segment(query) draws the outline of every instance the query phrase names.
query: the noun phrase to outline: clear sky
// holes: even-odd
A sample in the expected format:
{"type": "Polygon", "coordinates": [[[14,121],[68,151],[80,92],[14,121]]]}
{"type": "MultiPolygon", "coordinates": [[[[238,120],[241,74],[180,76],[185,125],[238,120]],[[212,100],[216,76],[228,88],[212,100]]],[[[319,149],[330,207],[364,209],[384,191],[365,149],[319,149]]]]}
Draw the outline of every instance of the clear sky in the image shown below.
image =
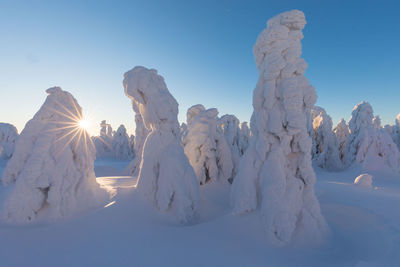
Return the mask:
{"type": "Polygon", "coordinates": [[[258,75],[252,53],[252,48],[258,35],[264,28],[267,20],[278,13],[293,9],[304,10],[308,24],[304,31],[303,56],[309,65],[306,75],[315,87],[318,94],[318,104],[326,109],[335,123],[341,118],[349,119],[354,105],[364,100],[369,101],[384,123],[392,123],[400,110],[400,26],[399,15],[400,1],[292,1],[286,0],[268,1],[189,1],[36,1],[0,0],[0,121],[15,124],[20,131],[42,104],[46,96],[45,89],[57,85],[72,93],[86,112],[92,114],[93,123],[90,132],[96,135],[100,120],[106,119],[115,128],[124,123],[130,133],[134,130],[134,115],[129,100],[124,94],[122,85],[123,73],[137,65],[157,69],[164,78],[170,91],[180,104],[179,121],[185,121],[186,109],[195,104],[202,103],[206,108],[217,107],[221,115],[228,113],[235,114],[241,121],[250,119],[252,109],[252,94],[258,75]]]}

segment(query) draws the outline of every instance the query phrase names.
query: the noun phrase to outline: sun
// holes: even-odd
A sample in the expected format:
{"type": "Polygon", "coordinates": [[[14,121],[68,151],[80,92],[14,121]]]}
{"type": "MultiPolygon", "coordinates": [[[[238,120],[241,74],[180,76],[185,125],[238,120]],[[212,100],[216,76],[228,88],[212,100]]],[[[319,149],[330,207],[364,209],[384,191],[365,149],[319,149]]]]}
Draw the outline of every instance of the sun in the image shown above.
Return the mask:
{"type": "Polygon", "coordinates": [[[89,122],[86,120],[83,119],[78,122],[79,127],[85,130],[87,130],[89,127],[89,122]]]}

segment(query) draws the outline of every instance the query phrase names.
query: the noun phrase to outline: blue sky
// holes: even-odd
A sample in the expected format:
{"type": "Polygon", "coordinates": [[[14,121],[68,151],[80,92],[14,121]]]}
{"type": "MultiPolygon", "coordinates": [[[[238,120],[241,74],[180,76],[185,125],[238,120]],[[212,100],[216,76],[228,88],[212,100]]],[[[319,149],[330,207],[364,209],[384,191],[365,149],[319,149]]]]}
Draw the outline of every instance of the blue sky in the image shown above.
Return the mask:
{"type": "Polygon", "coordinates": [[[309,65],[306,75],[315,87],[318,95],[318,104],[326,109],[335,123],[341,118],[349,119],[354,105],[364,100],[369,101],[385,123],[392,123],[400,110],[400,23],[398,17],[399,4],[395,1],[206,1],[0,1],[0,121],[14,123],[20,131],[42,104],[46,96],[45,89],[57,85],[72,93],[86,112],[91,114],[92,124],[91,133],[98,133],[98,123],[105,118],[115,128],[120,124],[125,124],[131,133],[134,128],[134,115],[129,100],[124,94],[122,84],[123,73],[137,65],[157,69],[164,78],[170,91],[180,104],[179,121],[184,121],[187,108],[199,102],[208,108],[217,107],[221,115],[228,113],[234,114],[241,120],[249,120],[252,110],[252,93],[258,76],[252,53],[252,48],[258,35],[263,29],[267,20],[278,13],[293,9],[304,10],[308,24],[304,31],[303,56],[309,65]]]}

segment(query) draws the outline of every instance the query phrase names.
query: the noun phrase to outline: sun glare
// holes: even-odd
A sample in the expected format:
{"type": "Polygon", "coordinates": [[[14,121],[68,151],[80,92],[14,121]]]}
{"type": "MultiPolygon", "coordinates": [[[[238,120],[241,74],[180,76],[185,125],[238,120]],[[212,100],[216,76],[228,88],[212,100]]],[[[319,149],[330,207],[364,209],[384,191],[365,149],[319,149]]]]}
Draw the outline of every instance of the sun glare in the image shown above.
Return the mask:
{"type": "Polygon", "coordinates": [[[79,127],[85,130],[87,130],[89,128],[89,124],[88,121],[83,119],[84,120],[80,120],[78,124],[79,124],[79,127]]]}

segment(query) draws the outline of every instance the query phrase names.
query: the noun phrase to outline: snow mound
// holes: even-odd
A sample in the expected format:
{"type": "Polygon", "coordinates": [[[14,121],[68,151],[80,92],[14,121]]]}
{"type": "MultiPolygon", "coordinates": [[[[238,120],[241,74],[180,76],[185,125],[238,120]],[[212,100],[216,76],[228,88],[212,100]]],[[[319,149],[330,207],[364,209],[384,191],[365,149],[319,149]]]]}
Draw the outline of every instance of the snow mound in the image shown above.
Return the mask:
{"type": "Polygon", "coordinates": [[[184,152],[181,142],[181,137],[179,125],[177,117],[178,113],[178,104],[172,95],[170,94],[162,76],[158,75],[156,70],[138,66],[124,74],[124,80],[123,82],[125,93],[135,104],[139,111],[145,127],[150,132],[147,136],[144,144],[140,166],[138,189],[154,201],[157,207],[162,211],[171,211],[182,222],[189,221],[194,215],[198,201],[198,192],[199,188],[195,173],[188,160],[184,152]]]}
{"type": "Polygon", "coordinates": [[[218,110],[214,108],[208,109],[207,110],[201,105],[195,105],[188,109],[187,114],[187,132],[183,140],[184,150],[187,157],[195,172],[200,184],[204,184],[208,182],[221,181],[226,181],[232,177],[233,164],[232,160],[231,151],[223,133],[219,128],[217,114],[218,116],[218,110]]]}
{"type": "Polygon", "coordinates": [[[358,185],[363,187],[372,188],[373,176],[372,176],[369,174],[361,174],[354,180],[354,184],[358,185]]]}
{"type": "Polygon", "coordinates": [[[15,144],[18,138],[18,132],[16,128],[16,127],[11,124],[5,123],[0,123],[0,159],[10,159],[13,154],[15,148],[15,144]]]}
{"type": "Polygon", "coordinates": [[[290,243],[296,236],[303,240],[321,242],[327,231],[327,225],[320,211],[320,207],[314,192],[314,186],[316,177],[311,164],[311,156],[312,142],[308,132],[311,124],[310,112],[316,101],[315,89],[310,85],[304,74],[308,64],[301,58],[301,41],[303,37],[302,30],[306,23],[303,12],[295,10],[277,15],[267,22],[267,28],[260,34],[254,47],[255,59],[259,73],[259,79],[253,94],[253,104],[254,110],[251,121],[252,138],[249,147],[242,158],[238,171],[232,186],[231,199],[235,214],[242,214],[259,208],[269,243],[276,245],[284,245],[290,243]]]}
{"type": "Polygon", "coordinates": [[[3,184],[8,185],[15,183],[4,204],[3,217],[10,222],[23,223],[35,220],[44,213],[51,219],[58,219],[88,208],[95,207],[108,199],[109,195],[96,182],[94,171],[95,148],[89,136],[85,130],[79,127],[79,122],[82,117],[81,108],[71,94],[58,87],[54,87],[46,90],[49,95],[40,109],[26,125],[17,141],[14,155],[9,161],[3,175],[3,184]]]}

